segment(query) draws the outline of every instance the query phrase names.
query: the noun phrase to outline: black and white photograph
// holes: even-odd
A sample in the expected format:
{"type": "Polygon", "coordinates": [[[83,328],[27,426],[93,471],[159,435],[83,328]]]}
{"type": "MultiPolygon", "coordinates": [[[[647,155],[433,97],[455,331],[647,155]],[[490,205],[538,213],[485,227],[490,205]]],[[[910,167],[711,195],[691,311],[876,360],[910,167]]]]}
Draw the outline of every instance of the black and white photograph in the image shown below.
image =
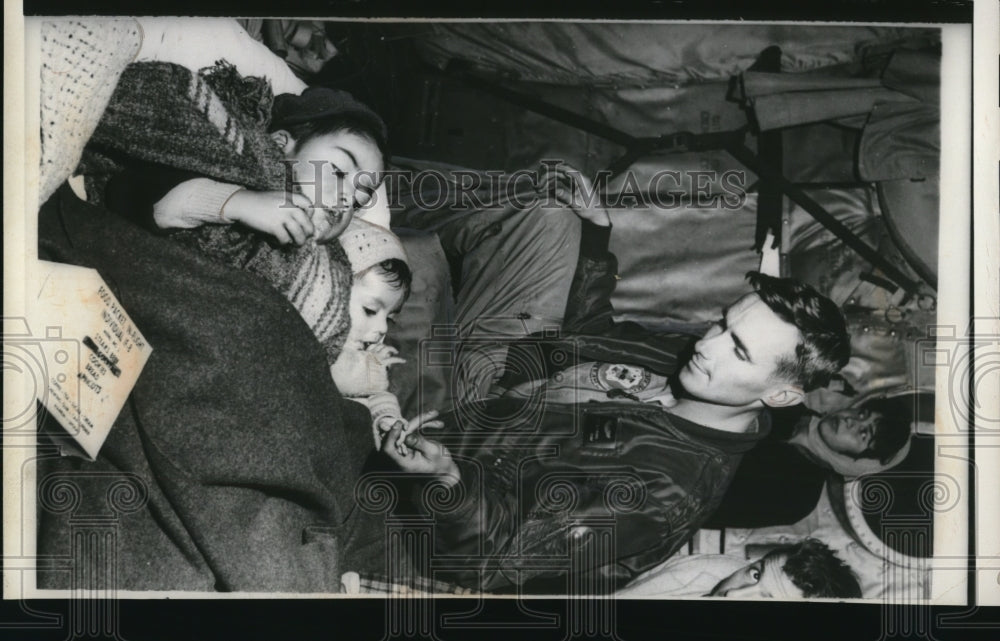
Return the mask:
{"type": "Polygon", "coordinates": [[[477,613],[495,600],[518,604],[506,625],[530,630],[553,617],[533,598],[561,603],[559,628],[620,639],[621,607],[664,601],[842,603],[881,611],[885,633],[921,632],[925,606],[990,604],[997,596],[998,549],[979,537],[997,513],[977,495],[998,473],[973,455],[998,424],[996,315],[974,305],[973,214],[973,31],[971,23],[511,19],[44,16],[23,16],[22,210],[5,207],[5,244],[24,253],[5,262],[4,363],[4,598],[84,599],[61,625],[118,637],[117,608],[133,600],[197,599],[314,599],[380,605],[386,638],[450,626],[453,639],[485,625],[477,613]]]}

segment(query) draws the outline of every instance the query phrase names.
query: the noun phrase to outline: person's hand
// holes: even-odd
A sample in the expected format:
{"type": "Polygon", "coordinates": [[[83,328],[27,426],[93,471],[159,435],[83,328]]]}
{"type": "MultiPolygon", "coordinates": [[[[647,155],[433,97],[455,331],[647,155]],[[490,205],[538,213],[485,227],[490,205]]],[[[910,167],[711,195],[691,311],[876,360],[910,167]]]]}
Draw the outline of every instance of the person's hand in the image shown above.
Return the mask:
{"type": "Polygon", "coordinates": [[[367,351],[373,355],[383,366],[387,368],[395,364],[405,363],[407,361],[398,355],[398,350],[391,346],[381,343],[375,343],[368,346],[367,351]]]}
{"type": "Polygon", "coordinates": [[[378,425],[380,443],[384,443],[387,433],[396,427],[400,427],[400,432],[393,444],[399,454],[405,456],[409,453],[405,441],[411,433],[424,428],[444,428],[444,421],[437,420],[438,410],[431,410],[406,421],[402,419],[382,419],[378,425]]]}
{"type": "Polygon", "coordinates": [[[315,227],[312,221],[312,205],[309,199],[302,194],[279,191],[260,191],[242,190],[233,194],[220,212],[224,218],[241,224],[272,237],[282,246],[291,243],[302,245],[315,233],[315,227]]]}
{"type": "Polygon", "coordinates": [[[383,440],[382,451],[400,466],[405,471],[437,476],[443,482],[450,487],[460,480],[459,470],[447,448],[435,441],[425,438],[420,431],[413,431],[405,437],[406,452],[402,453],[397,448],[395,444],[403,432],[403,421],[397,421],[383,440]]]}
{"type": "Polygon", "coordinates": [[[609,226],[611,222],[607,210],[600,204],[599,195],[595,191],[591,181],[581,172],[572,166],[563,164],[553,167],[547,164],[545,179],[539,190],[554,196],[558,203],[570,209],[583,220],[589,221],[599,226],[609,226]]]}
{"type": "Polygon", "coordinates": [[[311,206],[312,222],[315,229],[314,243],[319,244],[326,244],[339,237],[346,229],[353,218],[353,209],[333,209],[311,206]]]}

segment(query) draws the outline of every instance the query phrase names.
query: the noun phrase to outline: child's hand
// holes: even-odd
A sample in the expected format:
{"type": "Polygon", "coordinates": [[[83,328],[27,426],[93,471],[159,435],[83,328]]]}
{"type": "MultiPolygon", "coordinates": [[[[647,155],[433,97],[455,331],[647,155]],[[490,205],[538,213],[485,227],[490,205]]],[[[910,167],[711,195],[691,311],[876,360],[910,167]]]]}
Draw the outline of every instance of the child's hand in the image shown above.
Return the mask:
{"type": "Polygon", "coordinates": [[[583,173],[569,165],[561,164],[555,167],[546,166],[547,170],[544,183],[539,186],[539,191],[553,195],[560,204],[573,210],[581,219],[589,221],[599,226],[610,226],[610,218],[605,208],[600,204],[599,195],[595,191],[591,182],[583,173]]]}
{"type": "MultiPolygon", "coordinates": [[[[412,431],[407,435],[402,427],[403,421],[396,422],[383,441],[382,450],[406,471],[436,475],[449,486],[460,481],[460,473],[448,449],[436,441],[427,439],[418,431],[412,431]]],[[[410,421],[410,424],[432,415],[436,416],[437,412],[429,412],[410,421]]],[[[438,421],[431,421],[424,425],[429,427],[438,421]]]]}
{"type": "Polygon", "coordinates": [[[287,193],[283,191],[258,191],[242,190],[233,194],[224,206],[220,214],[229,220],[238,222],[250,228],[273,237],[281,246],[293,242],[297,245],[302,245],[314,234],[315,228],[310,215],[312,204],[306,196],[296,193],[287,193]]]}
{"type": "Polygon", "coordinates": [[[390,346],[383,343],[376,343],[368,346],[367,351],[370,353],[386,368],[390,367],[391,365],[404,363],[407,361],[397,355],[398,350],[390,346]]]}
{"type": "Polygon", "coordinates": [[[326,244],[339,237],[346,229],[353,218],[353,209],[338,210],[313,207],[312,220],[315,230],[315,243],[320,244],[326,244]]]}
{"type": "MultiPolygon", "coordinates": [[[[398,428],[399,432],[392,446],[398,454],[405,457],[409,455],[409,450],[406,445],[406,440],[409,435],[424,428],[440,428],[444,427],[444,423],[439,420],[435,420],[439,414],[437,410],[431,410],[409,420],[398,419],[390,425],[380,424],[380,429],[384,429],[385,433],[391,433],[398,428]]],[[[385,438],[386,434],[382,434],[383,449],[385,449],[385,438]]]]}

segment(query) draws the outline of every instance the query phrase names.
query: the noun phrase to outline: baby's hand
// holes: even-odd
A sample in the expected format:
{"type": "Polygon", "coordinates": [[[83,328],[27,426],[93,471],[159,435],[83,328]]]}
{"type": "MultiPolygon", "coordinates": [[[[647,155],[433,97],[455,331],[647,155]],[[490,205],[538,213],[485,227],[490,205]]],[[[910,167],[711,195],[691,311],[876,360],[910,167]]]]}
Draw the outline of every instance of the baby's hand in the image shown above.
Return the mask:
{"type": "Polygon", "coordinates": [[[253,191],[244,189],[233,194],[223,207],[220,215],[229,220],[241,223],[250,228],[273,237],[280,244],[285,245],[293,241],[296,245],[302,245],[312,236],[315,230],[311,217],[311,203],[307,197],[301,194],[281,191],[253,191]]]}
{"type": "Polygon", "coordinates": [[[409,450],[405,442],[407,436],[423,428],[440,428],[444,427],[444,423],[439,420],[435,420],[439,414],[437,410],[432,410],[406,421],[399,419],[389,426],[388,432],[399,427],[401,431],[394,444],[396,452],[405,457],[409,455],[409,450]]]}
{"type": "Polygon", "coordinates": [[[398,350],[390,346],[383,343],[376,343],[368,346],[367,351],[370,353],[386,368],[390,367],[391,365],[404,363],[407,361],[397,355],[398,350]]]}

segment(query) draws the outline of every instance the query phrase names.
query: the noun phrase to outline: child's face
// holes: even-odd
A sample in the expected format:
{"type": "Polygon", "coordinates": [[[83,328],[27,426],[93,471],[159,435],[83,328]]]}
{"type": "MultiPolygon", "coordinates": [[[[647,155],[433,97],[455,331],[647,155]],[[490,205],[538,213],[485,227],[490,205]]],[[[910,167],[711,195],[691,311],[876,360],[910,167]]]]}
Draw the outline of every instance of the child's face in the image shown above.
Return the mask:
{"type": "Polygon", "coordinates": [[[340,131],[314,137],[299,145],[285,132],[282,140],[286,159],[291,161],[292,175],[297,189],[312,201],[315,207],[311,213],[317,242],[327,242],[343,231],[350,219],[350,214],[356,206],[366,203],[375,185],[374,173],[382,171],[383,159],[377,146],[367,138],[348,131],[340,131]]]}
{"type": "Polygon", "coordinates": [[[359,277],[355,277],[350,296],[349,306],[351,326],[347,339],[347,347],[363,351],[371,344],[380,343],[386,334],[389,322],[394,321],[399,309],[403,305],[404,290],[394,288],[376,269],[371,269],[359,277]]]}

